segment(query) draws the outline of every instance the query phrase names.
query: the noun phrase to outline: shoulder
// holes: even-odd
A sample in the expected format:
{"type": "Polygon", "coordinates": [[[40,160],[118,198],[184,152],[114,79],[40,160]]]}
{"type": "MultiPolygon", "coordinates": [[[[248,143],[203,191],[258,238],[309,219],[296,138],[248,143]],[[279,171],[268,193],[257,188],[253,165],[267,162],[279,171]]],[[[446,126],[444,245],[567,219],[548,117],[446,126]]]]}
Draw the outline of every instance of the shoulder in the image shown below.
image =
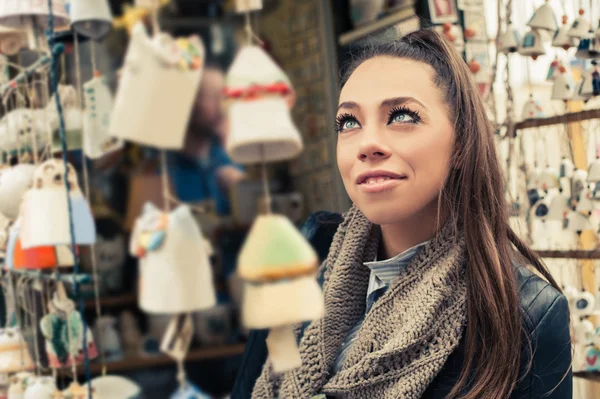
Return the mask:
{"type": "Polygon", "coordinates": [[[568,329],[569,311],[567,299],[555,288],[548,282],[527,267],[521,264],[514,264],[514,271],[516,275],[519,292],[520,307],[523,314],[526,331],[533,334],[538,329],[546,324],[544,319],[562,316],[558,318],[566,323],[565,327],[568,329]]]}

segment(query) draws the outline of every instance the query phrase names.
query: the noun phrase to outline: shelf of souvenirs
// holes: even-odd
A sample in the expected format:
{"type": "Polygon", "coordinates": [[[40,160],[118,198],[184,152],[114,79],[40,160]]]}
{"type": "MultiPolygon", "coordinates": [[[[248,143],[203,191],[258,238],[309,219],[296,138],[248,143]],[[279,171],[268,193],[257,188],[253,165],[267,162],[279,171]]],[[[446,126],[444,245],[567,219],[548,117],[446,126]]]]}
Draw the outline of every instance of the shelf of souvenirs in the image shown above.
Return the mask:
{"type": "Polygon", "coordinates": [[[364,38],[371,34],[386,28],[395,27],[395,29],[400,30],[402,35],[408,34],[411,30],[409,24],[410,21],[412,27],[412,31],[420,29],[420,23],[418,18],[415,14],[414,5],[414,1],[407,1],[405,5],[399,6],[397,10],[392,12],[384,17],[375,21],[360,26],[350,31],[341,34],[338,38],[339,45],[344,46],[364,38]]]}
{"type": "Polygon", "coordinates": [[[593,250],[536,250],[535,252],[542,258],[572,259],[580,259],[584,260],[587,259],[589,260],[600,259],[600,249],[595,249],[593,250]]]}
{"type": "Polygon", "coordinates": [[[579,372],[574,372],[573,375],[574,377],[588,380],[600,382],[600,371],[581,371],[579,372]]]}
{"type": "MultiPolygon", "coordinates": [[[[155,368],[169,366],[173,366],[177,363],[171,357],[164,355],[139,355],[115,361],[109,361],[106,366],[109,373],[116,373],[142,369],[155,368]]],[[[245,343],[238,343],[217,347],[192,349],[186,358],[186,362],[195,362],[208,360],[221,359],[241,355],[244,353],[245,343]]],[[[98,374],[102,373],[102,365],[98,362],[94,362],[90,364],[90,370],[91,374],[98,374]]],[[[85,374],[85,369],[81,367],[77,369],[79,374],[85,374]]]]}
{"type": "Polygon", "coordinates": [[[545,118],[533,119],[528,119],[515,124],[514,131],[532,128],[570,123],[574,123],[592,119],[600,119],[600,109],[591,109],[582,111],[563,114],[545,118]]]}

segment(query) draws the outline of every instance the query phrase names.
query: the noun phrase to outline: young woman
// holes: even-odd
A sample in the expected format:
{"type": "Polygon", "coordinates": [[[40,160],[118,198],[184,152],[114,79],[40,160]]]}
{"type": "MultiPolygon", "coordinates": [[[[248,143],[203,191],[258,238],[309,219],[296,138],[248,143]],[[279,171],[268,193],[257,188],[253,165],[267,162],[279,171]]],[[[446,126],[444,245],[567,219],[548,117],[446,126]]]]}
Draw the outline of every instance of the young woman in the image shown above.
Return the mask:
{"type": "Polygon", "coordinates": [[[541,261],[509,227],[501,172],[490,127],[479,92],[464,61],[449,43],[434,31],[419,31],[396,42],[369,48],[354,62],[342,84],[336,123],[338,168],[353,206],[342,218],[321,213],[310,218],[303,230],[318,248],[329,250],[318,276],[324,291],[326,317],[298,327],[298,339],[303,366],[280,376],[272,372],[264,340],[267,332],[254,332],[249,340],[245,361],[231,398],[310,398],[321,394],[329,398],[469,398],[517,399],[534,398],[567,399],[572,397],[571,352],[568,303],[541,261]]]}

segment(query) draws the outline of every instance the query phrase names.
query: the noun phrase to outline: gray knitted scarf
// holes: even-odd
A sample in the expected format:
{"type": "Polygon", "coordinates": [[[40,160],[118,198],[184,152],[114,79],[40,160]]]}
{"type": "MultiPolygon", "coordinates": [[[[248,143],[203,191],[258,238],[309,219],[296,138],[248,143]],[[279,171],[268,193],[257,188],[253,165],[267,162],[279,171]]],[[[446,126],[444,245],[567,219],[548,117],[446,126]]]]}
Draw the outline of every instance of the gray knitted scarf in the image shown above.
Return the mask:
{"type": "Polygon", "coordinates": [[[253,398],[268,399],[303,399],[322,394],[338,398],[395,398],[415,399],[420,398],[458,344],[466,322],[465,248],[463,239],[454,235],[452,226],[448,225],[415,256],[400,278],[374,305],[366,317],[339,372],[334,374],[332,370],[337,355],[350,329],[358,323],[364,314],[370,270],[362,263],[372,260],[376,255],[379,244],[379,228],[370,223],[358,209],[353,207],[345,216],[335,235],[327,258],[321,267],[324,277],[325,318],[310,323],[300,340],[302,367],[280,375],[274,374],[268,359],[254,387],[253,398]]]}

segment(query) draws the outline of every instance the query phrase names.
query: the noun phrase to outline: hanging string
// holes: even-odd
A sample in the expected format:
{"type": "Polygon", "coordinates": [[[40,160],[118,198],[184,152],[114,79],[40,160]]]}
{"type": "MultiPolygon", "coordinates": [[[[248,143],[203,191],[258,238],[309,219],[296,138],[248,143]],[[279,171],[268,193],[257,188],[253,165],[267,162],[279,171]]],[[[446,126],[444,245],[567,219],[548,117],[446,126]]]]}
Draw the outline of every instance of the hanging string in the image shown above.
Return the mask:
{"type": "MultiPolygon", "coordinates": [[[[79,274],[79,264],[76,252],[76,248],[74,232],[74,224],[71,197],[69,196],[71,189],[68,174],[67,145],[66,141],[65,122],[58,87],[58,80],[56,72],[57,62],[57,54],[52,50],[51,57],[50,80],[56,104],[59,122],[59,130],[62,153],[62,159],[65,166],[64,177],[65,187],[67,194],[67,203],[69,219],[69,225],[71,241],[70,248],[74,261],[74,273],[79,274]]],[[[87,343],[87,323],[83,322],[83,342],[84,364],[86,381],[90,382],[91,378],[90,364],[87,343]]],[[[48,30],[47,34],[50,49],[53,49],[55,40],[54,35],[54,25],[53,0],[47,0],[49,12],[48,23],[48,30]]],[[[74,279],[73,284],[73,292],[79,303],[80,313],[83,321],[84,307],[83,299],[79,292],[79,284],[74,279]]],[[[93,397],[91,385],[88,383],[88,391],[89,399],[93,397]]],[[[77,380],[77,374],[73,374],[73,379],[77,380]]]]}
{"type": "Polygon", "coordinates": [[[37,308],[37,304],[35,292],[36,281],[32,280],[33,282],[31,289],[31,298],[32,308],[33,314],[31,315],[34,343],[34,352],[36,359],[36,369],[39,376],[41,368],[42,368],[40,358],[38,336],[38,331],[37,308]]]}
{"type": "Polygon", "coordinates": [[[95,42],[94,40],[90,40],[89,43],[90,43],[91,63],[92,71],[94,77],[98,73],[96,57],[95,42]]]}
{"type": "Polygon", "coordinates": [[[529,66],[530,61],[529,57],[526,57],[526,67],[528,84],[530,93],[530,97],[533,97],[533,88],[531,80],[530,69],[530,64],[529,66]]]}
{"type": "MultiPolygon", "coordinates": [[[[99,287],[99,277],[97,269],[96,248],[96,244],[90,245],[90,260],[92,267],[93,280],[94,298],[97,324],[101,319],[102,315],[101,309],[99,287]]],[[[81,70],[78,35],[75,33],[73,34],[74,42],[75,70],[78,108],[83,108],[81,70]]],[[[91,206],[90,199],[91,197],[89,179],[89,173],[85,151],[82,151],[82,170],[84,186],[84,197],[91,206]]],[[[102,370],[101,375],[105,376],[107,372],[106,357],[104,351],[104,342],[101,336],[95,337],[99,349],[102,370]]],[[[92,68],[95,76],[96,70],[94,56],[94,40],[90,40],[90,49],[92,56],[92,68]]]]}
{"type": "Polygon", "coordinates": [[[262,162],[261,161],[262,178],[263,188],[265,199],[264,197],[265,203],[265,207],[267,214],[271,214],[272,211],[271,206],[272,205],[271,200],[267,169],[265,151],[264,144],[260,144],[260,150],[262,162]]]}

